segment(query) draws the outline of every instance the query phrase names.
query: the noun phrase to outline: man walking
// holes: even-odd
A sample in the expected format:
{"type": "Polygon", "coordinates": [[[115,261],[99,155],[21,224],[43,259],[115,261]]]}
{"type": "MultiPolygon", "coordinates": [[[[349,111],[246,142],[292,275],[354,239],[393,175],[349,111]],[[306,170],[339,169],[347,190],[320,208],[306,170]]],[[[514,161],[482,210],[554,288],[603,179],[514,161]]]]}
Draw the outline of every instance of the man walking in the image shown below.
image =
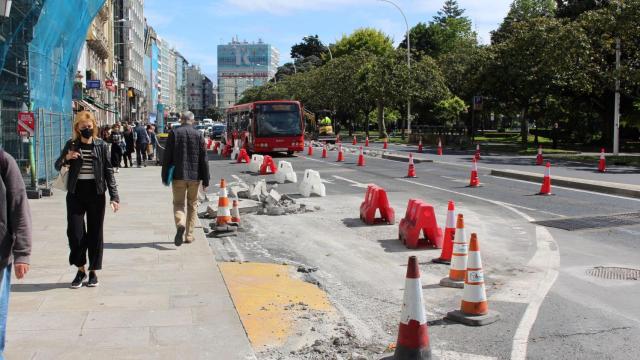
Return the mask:
{"type": "Polygon", "coordinates": [[[24,183],[18,165],[12,156],[4,152],[0,147],[0,359],[4,359],[5,336],[9,299],[12,264],[13,265],[16,277],[21,280],[28,271],[31,251],[32,231],[31,215],[24,183]]]}
{"type": "Polygon", "coordinates": [[[134,135],[136,139],[136,147],[137,167],[140,168],[142,164],[146,167],[147,149],[148,144],[150,144],[150,138],[145,127],[142,124],[136,123],[136,126],[134,130],[134,135]]]}
{"type": "Polygon", "coordinates": [[[191,243],[194,239],[193,233],[197,219],[197,209],[198,189],[201,184],[206,189],[209,185],[209,171],[204,138],[194,126],[194,114],[188,110],[181,115],[181,126],[169,133],[163,159],[162,174],[162,180],[165,185],[172,184],[173,198],[174,218],[177,230],[174,240],[175,246],[180,246],[182,242],[191,243]],[[187,205],[186,216],[185,218],[185,197],[187,205]]]}

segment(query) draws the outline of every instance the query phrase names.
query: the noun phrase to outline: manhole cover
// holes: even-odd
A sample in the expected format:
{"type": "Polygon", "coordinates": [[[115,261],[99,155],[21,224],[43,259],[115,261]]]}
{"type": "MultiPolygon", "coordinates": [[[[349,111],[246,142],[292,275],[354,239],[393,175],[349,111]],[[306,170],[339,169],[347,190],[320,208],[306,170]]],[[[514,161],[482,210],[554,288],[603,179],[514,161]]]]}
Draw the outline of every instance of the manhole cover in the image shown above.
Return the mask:
{"type": "Polygon", "coordinates": [[[587,270],[587,275],[600,278],[614,280],[640,280],[640,270],[636,269],[616,267],[595,267],[595,268],[587,270]]]}
{"type": "Polygon", "coordinates": [[[600,216],[595,216],[576,218],[567,218],[551,220],[535,221],[534,223],[543,226],[557,228],[569,231],[608,228],[622,226],[630,226],[640,224],[640,212],[636,212],[634,213],[630,213],[600,216]]]}

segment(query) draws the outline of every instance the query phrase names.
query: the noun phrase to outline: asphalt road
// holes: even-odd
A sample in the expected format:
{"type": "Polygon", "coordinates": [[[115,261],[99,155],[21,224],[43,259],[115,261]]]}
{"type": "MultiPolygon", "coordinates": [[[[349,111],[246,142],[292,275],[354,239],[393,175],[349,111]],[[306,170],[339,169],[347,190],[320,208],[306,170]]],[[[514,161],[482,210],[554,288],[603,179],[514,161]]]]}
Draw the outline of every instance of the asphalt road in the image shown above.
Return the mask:
{"type": "MultiPolygon", "coordinates": [[[[406,261],[409,255],[419,256],[432,349],[453,358],[544,359],[638,359],[640,355],[640,281],[610,280],[588,276],[587,271],[598,265],[640,269],[640,225],[569,231],[535,225],[532,221],[615,214],[640,211],[640,200],[554,187],[554,196],[536,196],[541,184],[490,176],[480,169],[481,188],[468,188],[469,171],[468,167],[434,163],[416,164],[417,178],[406,179],[407,163],[368,157],[366,167],[356,167],[357,154],[348,153],[344,163],[336,163],[336,152],[330,152],[328,159],[320,159],[320,149],[316,147],[314,156],[279,157],[274,160],[290,160],[300,180],[304,169],[319,170],[327,188],[327,197],[298,200],[321,209],[311,213],[278,217],[251,215],[243,217],[246,232],[224,244],[212,242],[219,259],[234,257],[238,260],[297,264],[319,268],[312,276],[328,294],[361,343],[383,346],[394,343],[401,309],[406,261]],[[434,205],[440,226],[444,227],[447,201],[454,200],[458,211],[465,214],[467,233],[477,232],[480,240],[490,308],[501,313],[501,321],[481,328],[472,328],[442,320],[445,314],[459,306],[462,290],[442,288],[437,283],[449,271],[446,266],[430,264],[430,260],[439,256],[440,250],[407,250],[397,239],[397,225],[365,227],[358,218],[358,209],[368,183],[374,183],[386,189],[396,213],[396,223],[403,217],[408,198],[418,198],[434,205]]],[[[247,167],[214,157],[211,162],[212,179],[242,179],[248,183],[264,178],[273,181],[273,175],[259,176],[247,172],[247,167]]],[[[299,194],[295,184],[278,185],[280,193],[299,194]]],[[[374,350],[368,356],[375,357],[374,350]]]]}

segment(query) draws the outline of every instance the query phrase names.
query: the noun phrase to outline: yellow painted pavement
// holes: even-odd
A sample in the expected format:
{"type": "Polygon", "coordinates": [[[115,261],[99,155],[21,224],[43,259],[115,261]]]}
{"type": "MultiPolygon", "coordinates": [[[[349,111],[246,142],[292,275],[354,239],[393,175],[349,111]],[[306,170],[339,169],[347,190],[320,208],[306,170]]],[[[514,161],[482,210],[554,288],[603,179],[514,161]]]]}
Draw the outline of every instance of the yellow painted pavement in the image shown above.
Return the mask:
{"type": "Polygon", "coordinates": [[[293,277],[296,269],[286,265],[255,263],[221,263],[219,266],[240,317],[254,349],[258,349],[264,346],[276,346],[284,344],[290,335],[295,335],[296,321],[302,311],[318,311],[330,313],[335,311],[327,297],[326,293],[314,285],[293,277]]]}

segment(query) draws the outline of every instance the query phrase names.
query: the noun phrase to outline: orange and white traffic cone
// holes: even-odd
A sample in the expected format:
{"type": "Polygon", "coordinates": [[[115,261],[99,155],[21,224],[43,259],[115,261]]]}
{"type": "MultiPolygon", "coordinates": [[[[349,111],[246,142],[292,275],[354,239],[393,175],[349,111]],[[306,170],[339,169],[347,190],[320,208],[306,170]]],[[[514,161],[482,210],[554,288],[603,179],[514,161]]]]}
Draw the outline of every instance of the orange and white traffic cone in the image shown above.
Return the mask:
{"type": "Polygon", "coordinates": [[[353,136],[352,145],[356,145],[357,143],[357,138],[355,135],[353,136]]]}
{"type": "Polygon", "coordinates": [[[446,318],[454,321],[473,326],[478,326],[487,325],[496,321],[499,319],[499,314],[495,312],[490,312],[487,299],[484,281],[484,276],[477,234],[472,233],[470,238],[469,251],[466,270],[463,296],[460,310],[448,312],[446,318]]]}
{"type": "Polygon", "coordinates": [[[450,264],[449,276],[440,281],[441,286],[457,288],[464,288],[464,281],[467,265],[468,245],[464,225],[464,219],[462,214],[458,214],[457,219],[451,259],[450,264]]]}
{"type": "Polygon", "coordinates": [[[326,143],[323,147],[322,152],[322,156],[320,157],[324,158],[327,158],[327,147],[326,143]]]}
{"type": "Polygon", "coordinates": [[[432,358],[431,353],[426,314],[424,304],[420,274],[418,263],[416,256],[409,257],[406,276],[402,310],[394,358],[398,360],[410,359],[427,360],[432,358]]]}
{"type": "Polygon", "coordinates": [[[409,164],[407,178],[415,178],[416,176],[415,166],[414,163],[412,154],[410,152],[409,157],[409,164]]]}
{"type": "Polygon", "coordinates": [[[386,138],[385,137],[383,145],[383,149],[386,149],[384,150],[388,149],[388,139],[386,138]]]}
{"type": "Polygon", "coordinates": [[[606,172],[606,167],[605,150],[603,147],[601,150],[598,167],[598,171],[602,173],[606,172]]]}
{"type": "Polygon", "coordinates": [[[344,155],[343,150],[341,145],[339,145],[338,155],[337,162],[343,162],[344,160],[344,155]]]}
{"type": "Polygon", "coordinates": [[[536,165],[541,166],[539,165],[543,165],[544,159],[543,160],[542,150],[542,146],[540,145],[538,149],[537,157],[536,158],[536,165]]]}
{"type": "Polygon", "coordinates": [[[308,156],[312,156],[313,154],[313,149],[312,144],[313,143],[309,142],[308,149],[308,156]]]}
{"type": "Polygon", "coordinates": [[[220,185],[218,205],[217,215],[217,219],[216,223],[218,226],[228,224],[231,220],[231,216],[230,212],[229,201],[227,193],[226,182],[224,179],[221,179],[220,185]]]}
{"type": "Polygon", "coordinates": [[[239,224],[241,220],[240,217],[239,206],[238,201],[239,200],[235,199],[233,201],[233,206],[231,212],[231,218],[230,222],[234,223],[239,224]]]}
{"type": "Polygon", "coordinates": [[[361,145],[360,150],[360,151],[358,159],[357,166],[365,166],[365,160],[363,152],[363,149],[361,145]]]}
{"type": "Polygon", "coordinates": [[[551,173],[550,175],[551,163],[547,161],[546,165],[543,183],[541,187],[541,189],[538,195],[551,195],[551,173]]]}
{"type": "Polygon", "coordinates": [[[366,136],[365,145],[365,147],[369,147],[369,140],[368,136],[366,136]]]}
{"type": "Polygon", "coordinates": [[[474,157],[476,160],[480,160],[481,159],[480,148],[480,144],[477,144],[476,147],[475,155],[474,157]]]}
{"type": "Polygon", "coordinates": [[[475,158],[472,161],[472,167],[469,187],[476,187],[480,186],[480,184],[478,175],[477,162],[475,158]]]}
{"type": "Polygon", "coordinates": [[[453,243],[455,235],[455,205],[453,201],[449,201],[447,215],[446,220],[446,224],[443,241],[443,246],[440,257],[432,260],[432,262],[437,263],[450,265],[452,256],[453,248],[453,243]]]}
{"type": "Polygon", "coordinates": [[[443,154],[442,143],[440,137],[438,140],[438,145],[437,154],[440,156],[444,155],[443,154]]]}
{"type": "Polygon", "coordinates": [[[419,142],[418,147],[418,151],[419,153],[423,153],[423,146],[422,139],[420,139],[419,142]]]}

